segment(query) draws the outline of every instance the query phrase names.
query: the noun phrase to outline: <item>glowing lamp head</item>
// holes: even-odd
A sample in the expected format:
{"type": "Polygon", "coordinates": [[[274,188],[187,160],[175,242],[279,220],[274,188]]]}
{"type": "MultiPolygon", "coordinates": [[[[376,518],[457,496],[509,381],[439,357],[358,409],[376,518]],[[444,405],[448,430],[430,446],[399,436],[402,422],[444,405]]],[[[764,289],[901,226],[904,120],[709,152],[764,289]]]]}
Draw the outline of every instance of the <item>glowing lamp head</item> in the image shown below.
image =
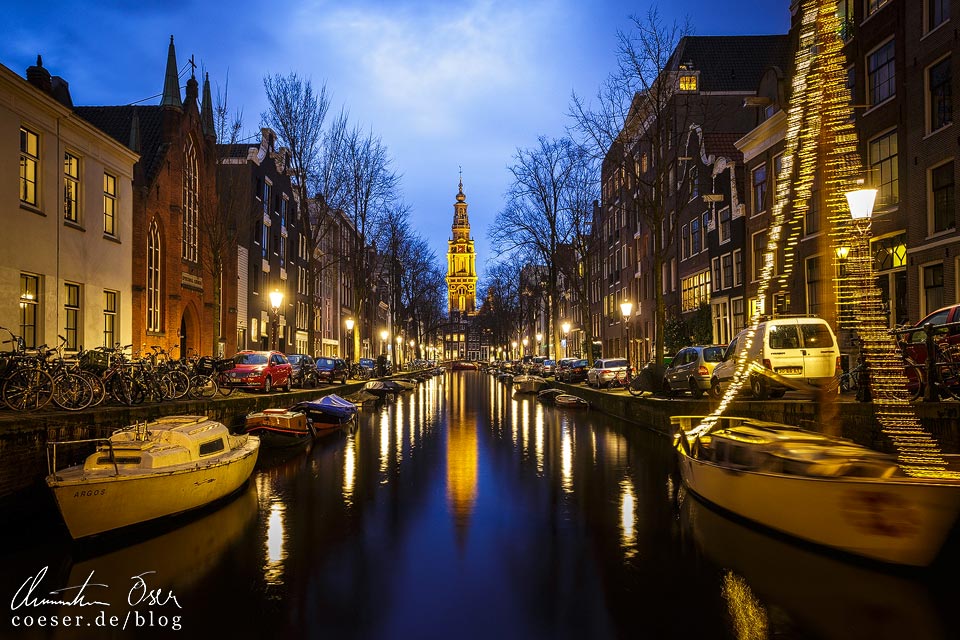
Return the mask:
{"type": "Polygon", "coordinates": [[[620,304],[621,311],[624,318],[628,318],[632,312],[633,306],[632,302],[628,301],[625,301],[620,304]]]}
{"type": "Polygon", "coordinates": [[[279,289],[275,289],[275,290],[269,293],[269,297],[272,309],[276,312],[281,307],[283,300],[283,293],[279,289]]]}
{"type": "Polygon", "coordinates": [[[355,325],[355,320],[352,318],[347,318],[345,321],[345,325],[348,332],[352,332],[355,325]]]}
{"type": "Polygon", "coordinates": [[[847,192],[846,195],[852,218],[856,220],[870,219],[871,217],[876,198],[877,190],[867,188],[847,192]]]}
{"type": "Polygon", "coordinates": [[[844,246],[840,246],[835,249],[837,258],[842,261],[847,259],[850,251],[850,247],[844,246]]]}
{"type": "Polygon", "coordinates": [[[536,335],[536,339],[538,343],[542,342],[543,334],[538,332],[536,335]]]}
{"type": "Polygon", "coordinates": [[[381,340],[386,341],[388,337],[388,333],[386,330],[382,330],[380,333],[381,340]]]}
{"type": "Polygon", "coordinates": [[[561,327],[564,333],[566,334],[570,332],[571,326],[569,322],[564,322],[561,327]]]}

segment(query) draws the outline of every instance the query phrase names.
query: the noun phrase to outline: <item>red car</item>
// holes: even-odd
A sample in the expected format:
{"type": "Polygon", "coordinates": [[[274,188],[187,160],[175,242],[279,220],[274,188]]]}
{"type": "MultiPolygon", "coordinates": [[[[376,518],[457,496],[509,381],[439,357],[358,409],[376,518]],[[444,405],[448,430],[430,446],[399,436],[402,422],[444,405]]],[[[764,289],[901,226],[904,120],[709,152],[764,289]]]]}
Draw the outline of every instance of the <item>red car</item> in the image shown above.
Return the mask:
{"type": "Polygon", "coordinates": [[[926,339],[926,332],[922,330],[923,325],[930,324],[934,329],[933,333],[938,341],[943,340],[950,344],[960,343],[960,326],[953,326],[945,327],[939,326],[960,322],[960,304],[939,309],[929,314],[913,326],[918,330],[900,334],[899,338],[905,354],[918,364],[923,364],[927,360],[926,339]]]}
{"type": "Polygon", "coordinates": [[[292,366],[284,354],[276,351],[245,351],[238,352],[234,357],[235,367],[225,372],[227,382],[232,386],[250,390],[261,390],[268,393],[277,387],[290,392],[292,381],[292,366]]]}

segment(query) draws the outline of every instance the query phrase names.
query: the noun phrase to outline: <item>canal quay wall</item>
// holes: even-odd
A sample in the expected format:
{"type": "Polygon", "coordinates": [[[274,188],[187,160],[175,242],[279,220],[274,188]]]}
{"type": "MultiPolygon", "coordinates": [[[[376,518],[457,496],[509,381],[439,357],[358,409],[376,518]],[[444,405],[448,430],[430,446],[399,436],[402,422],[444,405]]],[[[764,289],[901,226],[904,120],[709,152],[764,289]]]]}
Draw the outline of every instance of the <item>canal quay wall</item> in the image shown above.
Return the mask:
{"type": "MultiPolygon", "coordinates": [[[[49,411],[15,413],[10,411],[0,412],[0,514],[5,505],[43,488],[48,471],[47,462],[47,443],[106,437],[110,435],[115,429],[172,415],[195,415],[208,416],[227,425],[234,431],[241,427],[243,417],[250,413],[269,408],[285,408],[302,401],[312,400],[333,393],[343,396],[355,393],[363,388],[363,382],[312,389],[266,394],[237,393],[206,400],[192,400],[147,404],[130,407],[111,405],[77,412],[49,411]]],[[[63,464],[58,458],[58,465],[63,468],[63,464]]]]}

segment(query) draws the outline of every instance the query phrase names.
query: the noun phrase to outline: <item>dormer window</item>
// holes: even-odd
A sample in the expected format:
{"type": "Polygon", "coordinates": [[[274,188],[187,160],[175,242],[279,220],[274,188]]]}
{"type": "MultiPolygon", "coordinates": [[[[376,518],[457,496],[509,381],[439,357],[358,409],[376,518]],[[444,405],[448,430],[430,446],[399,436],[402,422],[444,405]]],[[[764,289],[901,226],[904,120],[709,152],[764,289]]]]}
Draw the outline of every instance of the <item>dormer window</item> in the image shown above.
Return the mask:
{"type": "Polygon", "coordinates": [[[679,92],[698,92],[698,74],[694,72],[681,72],[679,77],[678,88],[679,92]]]}

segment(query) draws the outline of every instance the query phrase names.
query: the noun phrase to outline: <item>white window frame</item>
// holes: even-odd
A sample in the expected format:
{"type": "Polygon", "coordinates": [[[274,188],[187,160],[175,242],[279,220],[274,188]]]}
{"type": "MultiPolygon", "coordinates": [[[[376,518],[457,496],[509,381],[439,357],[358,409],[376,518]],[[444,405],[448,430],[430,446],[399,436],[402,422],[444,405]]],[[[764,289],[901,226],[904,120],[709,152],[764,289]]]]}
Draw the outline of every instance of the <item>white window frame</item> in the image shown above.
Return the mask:
{"type": "Polygon", "coordinates": [[[896,74],[897,68],[896,59],[897,49],[895,40],[895,36],[891,36],[865,54],[864,61],[866,98],[869,105],[868,111],[873,109],[894,99],[897,94],[897,89],[896,74]],[[891,81],[892,85],[892,92],[881,100],[876,101],[873,90],[872,79],[875,72],[870,72],[870,58],[879,51],[891,43],[893,41],[893,52],[889,62],[884,64],[893,64],[893,70],[891,81]]]}
{"type": "Polygon", "coordinates": [[[936,169],[952,163],[954,164],[953,172],[954,204],[954,210],[956,206],[956,167],[955,158],[951,157],[928,167],[926,173],[927,226],[926,226],[927,238],[937,237],[946,234],[953,234],[956,230],[956,216],[954,216],[954,226],[939,230],[934,229],[934,198],[932,181],[933,173],[936,169]]]}
{"type": "MultiPolygon", "coordinates": [[[[932,112],[932,98],[930,80],[930,73],[933,67],[952,57],[949,53],[942,56],[925,67],[923,76],[924,86],[924,108],[925,132],[929,136],[949,127],[953,124],[953,111],[951,102],[951,117],[949,121],[933,130],[932,112]]],[[[953,77],[952,59],[951,62],[950,79],[948,83],[952,90],[953,77]]],[[[951,92],[951,101],[952,99],[952,91],[951,92]]]]}

